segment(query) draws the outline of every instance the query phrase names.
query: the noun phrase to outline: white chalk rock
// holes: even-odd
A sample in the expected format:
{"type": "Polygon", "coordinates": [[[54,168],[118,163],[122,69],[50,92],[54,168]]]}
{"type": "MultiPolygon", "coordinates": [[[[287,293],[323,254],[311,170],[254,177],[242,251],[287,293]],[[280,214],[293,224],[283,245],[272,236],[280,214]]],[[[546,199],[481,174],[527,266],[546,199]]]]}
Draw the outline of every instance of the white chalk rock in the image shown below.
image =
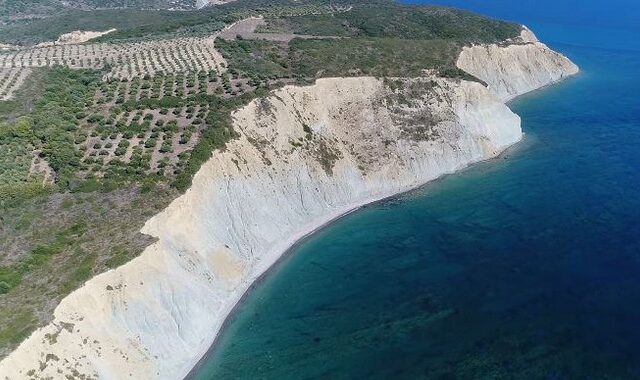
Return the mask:
{"type": "Polygon", "coordinates": [[[510,100],[517,96],[559,81],[578,72],[578,67],[563,55],[550,49],[544,44],[539,42],[533,33],[525,27],[516,43],[503,46],[496,44],[465,47],[459,57],[457,63],[458,67],[484,81],[489,85],[489,89],[494,92],[504,101],[510,100]]]}

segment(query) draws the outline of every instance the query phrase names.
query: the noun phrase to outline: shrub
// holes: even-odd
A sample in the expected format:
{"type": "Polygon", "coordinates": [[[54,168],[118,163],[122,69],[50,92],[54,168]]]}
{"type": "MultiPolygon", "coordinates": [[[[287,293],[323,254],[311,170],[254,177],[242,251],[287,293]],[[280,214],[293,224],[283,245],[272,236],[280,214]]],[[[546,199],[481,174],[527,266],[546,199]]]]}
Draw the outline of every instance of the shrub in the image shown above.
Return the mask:
{"type": "Polygon", "coordinates": [[[8,292],[11,288],[11,287],[8,283],[4,281],[0,281],[0,294],[4,294],[8,292]]]}
{"type": "Polygon", "coordinates": [[[145,148],[152,148],[156,146],[157,142],[156,138],[150,138],[146,140],[145,145],[144,143],[145,148]]]}

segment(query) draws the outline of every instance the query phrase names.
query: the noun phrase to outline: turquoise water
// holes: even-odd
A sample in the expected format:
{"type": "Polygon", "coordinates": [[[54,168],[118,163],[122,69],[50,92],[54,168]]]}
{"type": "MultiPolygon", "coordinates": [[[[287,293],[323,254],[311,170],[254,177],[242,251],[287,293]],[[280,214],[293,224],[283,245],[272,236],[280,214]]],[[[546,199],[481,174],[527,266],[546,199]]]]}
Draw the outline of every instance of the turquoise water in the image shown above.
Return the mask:
{"type": "MultiPolygon", "coordinates": [[[[530,22],[538,34],[581,66],[582,75],[556,86],[520,98],[510,105],[523,119],[524,141],[500,159],[478,165],[393,200],[364,208],[314,235],[296,249],[260,283],[234,315],[218,344],[195,378],[204,379],[640,379],[640,50],[621,50],[619,35],[635,34],[603,24],[571,26],[533,14],[530,22]],[[603,48],[609,35],[613,48],[603,48]]],[[[492,9],[476,8],[489,14],[492,9]]]]}

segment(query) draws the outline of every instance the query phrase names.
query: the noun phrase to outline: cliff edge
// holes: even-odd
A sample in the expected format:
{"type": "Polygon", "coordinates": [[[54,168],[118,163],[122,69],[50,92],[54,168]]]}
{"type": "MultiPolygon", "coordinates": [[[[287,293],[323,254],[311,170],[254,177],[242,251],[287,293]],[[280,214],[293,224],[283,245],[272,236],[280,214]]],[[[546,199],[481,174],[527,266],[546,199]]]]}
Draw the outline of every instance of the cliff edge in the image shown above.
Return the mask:
{"type": "Polygon", "coordinates": [[[487,83],[489,89],[505,102],[523,94],[559,81],[578,72],[578,67],[563,55],[552,50],[538,40],[534,34],[527,28],[523,27],[520,37],[503,44],[477,45],[464,48],[457,61],[457,67],[481,79],[487,83]]]}

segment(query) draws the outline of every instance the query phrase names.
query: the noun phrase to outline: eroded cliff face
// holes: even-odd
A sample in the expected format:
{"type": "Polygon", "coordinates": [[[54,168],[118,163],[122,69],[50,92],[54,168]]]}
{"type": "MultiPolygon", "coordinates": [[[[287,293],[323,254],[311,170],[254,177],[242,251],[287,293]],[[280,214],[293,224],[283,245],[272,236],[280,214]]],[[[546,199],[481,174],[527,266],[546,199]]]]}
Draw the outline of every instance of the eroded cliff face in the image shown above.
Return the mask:
{"type": "Polygon", "coordinates": [[[519,38],[502,45],[495,44],[489,45],[478,45],[464,48],[457,61],[457,66],[467,72],[483,80],[489,85],[489,89],[498,95],[503,101],[507,101],[517,96],[559,81],[578,72],[578,67],[564,56],[550,49],[544,44],[540,42],[530,30],[525,27],[519,38]]]}
{"type": "MultiPolygon", "coordinates": [[[[293,242],[323,224],[356,207],[407,190],[478,161],[491,158],[521,138],[520,119],[507,108],[498,96],[477,82],[428,78],[383,80],[365,77],[322,79],[312,86],[280,88],[267,98],[258,99],[234,114],[234,126],[241,136],[213,156],[195,175],[192,188],[146,224],[143,231],[160,239],[137,258],[115,270],[99,275],[65,298],[55,311],[55,321],[33,333],[18,349],[0,363],[0,373],[11,380],[35,376],[59,378],[69,375],[117,379],[177,379],[185,375],[211,344],[229,311],[253,281],[276,261],[293,242]]],[[[537,73],[538,64],[521,70],[522,75],[541,77],[524,79],[526,83],[550,84],[546,71],[537,73]]],[[[518,55],[520,51],[490,56],[493,61],[518,55]]],[[[500,78],[499,72],[486,77],[500,78]]]]}

